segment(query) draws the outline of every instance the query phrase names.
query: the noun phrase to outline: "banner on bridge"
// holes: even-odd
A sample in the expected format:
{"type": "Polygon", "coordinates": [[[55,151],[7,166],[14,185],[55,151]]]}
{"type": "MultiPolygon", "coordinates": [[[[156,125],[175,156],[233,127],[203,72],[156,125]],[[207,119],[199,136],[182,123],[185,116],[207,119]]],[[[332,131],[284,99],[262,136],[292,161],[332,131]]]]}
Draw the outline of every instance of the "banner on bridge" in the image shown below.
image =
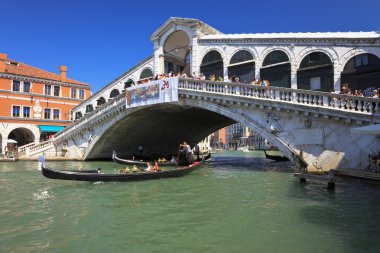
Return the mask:
{"type": "Polygon", "coordinates": [[[178,76],[173,78],[167,78],[150,82],[145,84],[137,85],[126,89],[126,108],[136,107],[139,106],[178,101],[178,76]]]}

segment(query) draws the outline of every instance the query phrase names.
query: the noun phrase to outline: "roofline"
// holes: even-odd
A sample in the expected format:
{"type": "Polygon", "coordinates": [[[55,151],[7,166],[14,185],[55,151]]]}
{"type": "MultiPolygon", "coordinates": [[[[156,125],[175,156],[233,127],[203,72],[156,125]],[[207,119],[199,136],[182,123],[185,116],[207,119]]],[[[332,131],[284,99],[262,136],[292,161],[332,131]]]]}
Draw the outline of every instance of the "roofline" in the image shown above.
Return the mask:
{"type": "Polygon", "coordinates": [[[9,79],[13,79],[13,77],[22,80],[26,80],[34,82],[57,85],[66,86],[74,86],[80,88],[87,89],[91,89],[91,86],[87,84],[81,83],[79,84],[75,83],[58,81],[50,79],[47,79],[30,76],[16,74],[12,73],[4,72],[0,72],[0,77],[6,78],[9,79]]]}
{"type": "Polygon", "coordinates": [[[150,38],[152,42],[162,30],[163,31],[172,23],[176,23],[174,22],[181,23],[189,23],[193,22],[197,24],[198,25],[204,26],[205,28],[210,30],[216,33],[217,34],[222,34],[222,33],[213,27],[197,19],[188,18],[170,17],[166,22],[157,29],[154,32],[150,38]]]}
{"type": "MultiPolygon", "coordinates": [[[[77,80],[71,79],[73,78],[66,77],[66,80],[71,80],[78,83],[69,82],[71,81],[64,82],[57,80],[45,78],[42,78],[28,75],[24,75],[7,72],[0,72],[0,73],[17,75],[22,76],[29,77],[42,80],[47,80],[56,82],[67,83],[75,85],[90,86],[89,84],[77,80]]],[[[45,70],[42,69],[22,62],[7,58],[8,59],[0,59],[0,61],[4,61],[6,65],[7,63],[5,62],[14,62],[18,64],[22,64],[27,66],[50,74],[55,75],[59,78],[59,74],[58,74],[45,70]]]]}
{"type": "Polygon", "coordinates": [[[77,108],[91,99],[98,94],[105,90],[110,86],[124,77],[130,73],[135,70],[140,66],[152,59],[153,59],[154,55],[153,53],[152,55],[151,55],[147,57],[143,60],[129,69],[118,77],[117,78],[110,82],[102,88],[85,100],[81,103],[71,109],[73,111],[77,108]]]}

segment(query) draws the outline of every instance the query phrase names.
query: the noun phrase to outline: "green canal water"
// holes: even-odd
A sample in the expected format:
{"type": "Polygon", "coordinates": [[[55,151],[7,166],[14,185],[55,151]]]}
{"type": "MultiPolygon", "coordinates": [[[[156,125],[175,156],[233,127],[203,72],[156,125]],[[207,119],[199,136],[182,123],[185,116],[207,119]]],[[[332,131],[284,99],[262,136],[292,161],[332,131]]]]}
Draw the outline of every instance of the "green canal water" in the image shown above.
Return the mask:
{"type": "MultiPolygon", "coordinates": [[[[228,152],[216,155],[202,168],[182,178],[136,182],[98,183],[52,180],[44,178],[37,170],[37,162],[0,163],[0,252],[197,252],[333,252],[337,253],[380,252],[380,183],[349,179],[339,180],[335,192],[327,191],[325,184],[312,182],[301,184],[292,176],[290,162],[271,162],[263,158],[261,153],[253,152],[247,153],[228,152]]],[[[84,162],[80,165],[85,169],[101,167],[106,172],[116,171],[123,167],[110,162],[84,162]]],[[[69,169],[77,166],[78,162],[47,162],[51,168],[69,169]]]]}

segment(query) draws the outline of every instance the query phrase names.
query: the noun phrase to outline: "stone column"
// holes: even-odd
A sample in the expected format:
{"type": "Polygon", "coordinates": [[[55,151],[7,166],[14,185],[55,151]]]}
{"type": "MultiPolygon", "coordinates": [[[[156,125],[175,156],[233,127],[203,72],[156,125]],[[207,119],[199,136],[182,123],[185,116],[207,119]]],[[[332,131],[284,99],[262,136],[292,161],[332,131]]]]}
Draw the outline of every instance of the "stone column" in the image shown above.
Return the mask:
{"type": "Polygon", "coordinates": [[[336,91],[340,91],[341,89],[341,74],[342,70],[338,64],[336,63],[334,63],[334,78],[333,82],[334,90],[336,91]]]}
{"type": "Polygon", "coordinates": [[[260,75],[260,70],[262,66],[262,62],[260,60],[256,60],[258,61],[255,61],[255,79],[257,80],[261,78],[260,75]]]}
{"type": "Polygon", "coordinates": [[[297,64],[293,63],[291,63],[291,74],[290,72],[291,88],[293,89],[297,89],[298,85],[297,84],[297,64]]]}
{"type": "Polygon", "coordinates": [[[190,71],[192,75],[193,72],[195,72],[199,75],[200,70],[199,63],[198,54],[199,50],[198,47],[198,43],[196,33],[195,31],[195,35],[192,38],[192,42],[191,49],[192,47],[191,56],[191,67],[190,71]]]}
{"type": "Polygon", "coordinates": [[[157,39],[155,42],[154,40],[154,75],[158,74],[162,74],[164,71],[164,59],[163,48],[159,46],[159,43],[157,39]]]}

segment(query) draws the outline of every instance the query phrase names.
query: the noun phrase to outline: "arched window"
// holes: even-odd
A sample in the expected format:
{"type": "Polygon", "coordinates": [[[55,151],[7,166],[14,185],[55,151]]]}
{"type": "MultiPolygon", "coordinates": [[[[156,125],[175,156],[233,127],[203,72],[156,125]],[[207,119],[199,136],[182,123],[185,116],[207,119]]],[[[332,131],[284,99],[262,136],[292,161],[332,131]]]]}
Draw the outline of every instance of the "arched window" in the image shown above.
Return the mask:
{"type": "Polygon", "coordinates": [[[262,67],[260,70],[260,76],[262,80],[268,80],[271,86],[283,87],[290,88],[291,86],[291,66],[288,55],[284,52],[280,50],[275,50],[267,55],[264,59],[262,67]]]}
{"type": "Polygon", "coordinates": [[[147,68],[142,71],[140,76],[140,80],[148,78],[153,78],[153,73],[151,69],[147,68]]]}
{"type": "Polygon", "coordinates": [[[223,78],[223,61],[222,57],[218,51],[214,50],[213,50],[209,52],[203,57],[203,59],[200,68],[200,72],[204,74],[206,77],[208,80],[211,74],[215,75],[216,78],[221,77],[223,78]]]}
{"type": "Polygon", "coordinates": [[[132,79],[128,79],[124,84],[124,89],[126,89],[134,85],[135,84],[133,80],[132,79]]]}
{"type": "Polygon", "coordinates": [[[228,72],[229,78],[236,79],[234,78],[239,78],[239,82],[244,83],[250,83],[255,77],[255,63],[252,55],[249,51],[245,50],[240,50],[232,56],[229,67],[228,68],[228,72]]]}
{"type": "Polygon", "coordinates": [[[341,82],[342,86],[349,87],[352,91],[360,89],[364,90],[364,89],[372,87],[375,88],[380,88],[380,59],[376,55],[365,53],[353,57],[347,62],[341,75],[341,82]]]}
{"type": "Polygon", "coordinates": [[[106,102],[105,98],[101,97],[97,100],[97,106],[99,106],[106,103],[106,102]]]}
{"type": "Polygon", "coordinates": [[[120,94],[119,90],[115,89],[113,89],[110,94],[110,99],[115,97],[119,95],[120,94]]]}
{"type": "Polygon", "coordinates": [[[77,120],[81,118],[83,117],[81,116],[83,116],[81,112],[76,112],[75,115],[75,120],[77,120]]]}
{"type": "Polygon", "coordinates": [[[92,104],[88,104],[86,107],[86,113],[88,113],[92,111],[93,111],[93,105],[92,104]]]}
{"type": "Polygon", "coordinates": [[[313,52],[304,57],[297,72],[297,84],[299,89],[315,90],[320,91],[330,92],[334,87],[334,79],[333,77],[334,73],[333,64],[331,60],[328,55],[322,52],[313,52]]]}

